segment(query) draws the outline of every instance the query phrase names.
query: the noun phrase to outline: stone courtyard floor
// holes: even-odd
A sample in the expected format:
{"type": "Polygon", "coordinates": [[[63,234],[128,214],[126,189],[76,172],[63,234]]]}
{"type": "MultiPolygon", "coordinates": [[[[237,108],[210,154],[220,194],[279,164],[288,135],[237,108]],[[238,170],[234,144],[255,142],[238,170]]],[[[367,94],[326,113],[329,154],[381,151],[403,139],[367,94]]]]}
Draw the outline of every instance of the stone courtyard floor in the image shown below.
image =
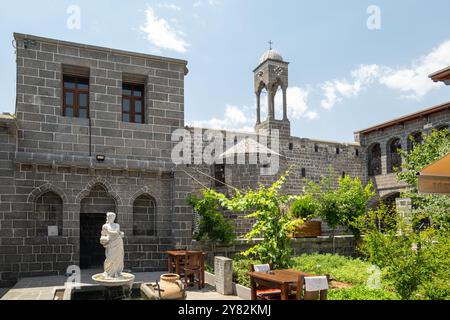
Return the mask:
{"type": "MultiPolygon", "coordinates": [[[[54,300],[55,289],[62,289],[67,278],[64,276],[44,276],[40,277],[24,278],[18,281],[15,286],[9,289],[4,289],[0,288],[0,300],[54,300]]],[[[187,300],[243,300],[239,297],[234,295],[222,295],[216,292],[214,286],[206,284],[204,288],[200,290],[196,287],[189,287],[187,290],[187,300]]],[[[159,279],[160,275],[166,272],[140,272],[132,274],[136,275],[135,282],[154,282],[159,279]]],[[[81,275],[81,285],[93,285],[95,284],[91,277],[93,275],[103,271],[90,269],[91,270],[82,270],[81,275]]]]}

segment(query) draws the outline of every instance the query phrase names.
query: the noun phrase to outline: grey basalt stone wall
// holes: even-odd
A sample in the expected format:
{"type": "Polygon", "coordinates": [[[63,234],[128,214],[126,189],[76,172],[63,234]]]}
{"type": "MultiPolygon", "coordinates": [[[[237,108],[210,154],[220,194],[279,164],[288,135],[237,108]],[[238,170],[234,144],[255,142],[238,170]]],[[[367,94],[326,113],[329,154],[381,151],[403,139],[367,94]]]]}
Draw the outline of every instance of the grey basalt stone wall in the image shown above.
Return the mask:
{"type": "Polygon", "coordinates": [[[356,138],[360,141],[362,152],[362,157],[364,160],[364,166],[362,172],[366,179],[369,179],[368,174],[368,151],[374,144],[379,143],[381,148],[381,164],[382,174],[374,177],[370,177],[374,182],[376,186],[378,195],[381,198],[397,192],[401,192],[407,188],[407,184],[397,181],[395,173],[388,173],[388,153],[389,143],[395,138],[400,138],[402,149],[407,152],[408,142],[408,137],[412,134],[419,132],[423,132],[429,134],[433,130],[445,126],[450,126],[450,109],[440,111],[436,112],[424,117],[418,117],[412,120],[408,121],[379,130],[374,131],[367,133],[358,133],[356,138]]]}
{"type": "Polygon", "coordinates": [[[16,231],[18,226],[14,219],[14,208],[12,204],[13,196],[15,192],[14,179],[14,166],[12,161],[16,147],[16,140],[17,138],[15,121],[13,117],[0,115],[0,287],[9,285],[14,282],[13,272],[17,272],[21,269],[19,264],[21,257],[23,251],[18,248],[24,245],[24,238],[16,231]]]}
{"type": "Polygon", "coordinates": [[[175,177],[170,152],[172,148],[171,134],[174,129],[184,126],[184,77],[187,71],[185,61],[90,46],[19,34],[15,34],[17,49],[17,92],[16,119],[0,119],[0,177],[1,181],[0,222],[0,286],[9,286],[22,277],[51,274],[64,274],[69,265],[78,265],[80,256],[80,214],[82,202],[96,186],[101,186],[113,200],[122,229],[125,233],[125,265],[135,271],[164,270],[168,264],[163,252],[178,244],[187,243],[190,237],[185,230],[191,225],[182,224],[176,214],[182,212],[175,199],[175,177]],[[89,74],[90,120],[62,117],[62,80],[65,70],[81,69],[89,74]],[[145,80],[146,124],[125,123],[121,121],[121,82],[134,77],[145,80]],[[37,216],[35,200],[50,191],[60,197],[63,209],[62,232],[55,236],[36,235],[37,216]],[[133,236],[133,203],[142,193],[151,196],[156,201],[156,236],[133,236]],[[106,155],[105,162],[96,161],[96,154],[106,155]]]}
{"type": "Polygon", "coordinates": [[[67,155],[76,155],[103,154],[108,157],[145,160],[163,164],[170,161],[171,135],[173,130],[184,126],[184,78],[186,71],[186,61],[144,55],[23,35],[15,34],[17,46],[17,101],[16,114],[18,121],[18,152],[36,152],[63,153],[67,155]],[[90,119],[62,117],[62,80],[65,70],[78,70],[89,73],[89,95],[90,119]],[[122,121],[122,83],[130,78],[138,78],[145,82],[145,124],[126,123],[122,121]]]}
{"type": "MultiPolygon", "coordinates": [[[[189,165],[186,169],[191,177],[182,172],[191,188],[191,193],[198,192],[202,187],[214,188],[226,194],[233,194],[233,188],[244,190],[249,187],[253,188],[259,184],[269,185],[278,179],[289,168],[290,172],[282,192],[293,194],[301,194],[306,183],[306,179],[318,182],[321,176],[328,176],[331,168],[337,178],[344,173],[353,177],[359,177],[365,182],[365,165],[361,147],[355,143],[344,143],[323,141],[294,137],[280,131],[279,158],[279,169],[276,175],[263,176],[260,171],[263,166],[259,161],[255,164],[249,164],[247,155],[245,164],[227,164],[227,159],[223,159],[225,166],[225,174],[226,186],[216,187],[215,181],[210,177],[214,177],[214,166],[205,164],[199,165],[189,165]],[[306,176],[302,177],[302,169],[305,169],[306,176]]],[[[233,220],[238,235],[243,235],[249,231],[254,223],[253,220],[244,218],[245,214],[233,212],[226,212],[227,217],[233,220]]],[[[237,138],[233,145],[237,144],[246,138],[258,140],[254,133],[248,133],[219,130],[208,130],[210,133],[219,132],[224,136],[223,152],[227,150],[227,143],[234,134],[237,138]]],[[[192,143],[191,150],[195,148],[194,143],[197,142],[201,152],[211,145],[212,141],[199,141],[199,136],[193,136],[196,129],[203,133],[208,129],[190,128],[192,143]]],[[[273,129],[281,126],[283,121],[275,120],[275,125],[264,121],[260,126],[273,129]]],[[[322,228],[323,235],[328,235],[332,232],[324,222],[322,228]]],[[[337,234],[347,233],[342,228],[338,228],[337,234]]],[[[194,220],[192,208],[187,207],[194,220]]],[[[194,163],[194,154],[190,162],[194,163]]],[[[188,189],[188,183],[184,186],[188,189]]]]}

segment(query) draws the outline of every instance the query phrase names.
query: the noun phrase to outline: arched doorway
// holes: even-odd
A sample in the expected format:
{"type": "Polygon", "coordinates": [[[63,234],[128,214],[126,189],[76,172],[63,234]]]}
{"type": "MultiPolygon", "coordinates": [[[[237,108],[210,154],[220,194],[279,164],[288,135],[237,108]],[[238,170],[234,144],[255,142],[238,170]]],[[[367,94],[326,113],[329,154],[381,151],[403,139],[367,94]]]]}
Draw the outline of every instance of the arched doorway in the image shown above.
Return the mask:
{"type": "Polygon", "coordinates": [[[407,151],[409,152],[413,151],[415,146],[422,143],[423,141],[423,137],[422,132],[418,131],[419,132],[415,132],[409,135],[407,143],[407,151]]]}
{"type": "Polygon", "coordinates": [[[381,168],[381,148],[379,143],[376,143],[369,148],[368,157],[368,175],[370,176],[374,176],[379,175],[382,173],[381,168]]]}
{"type": "Polygon", "coordinates": [[[100,184],[97,184],[92,187],[89,194],[81,200],[80,207],[80,268],[97,268],[102,266],[105,258],[104,249],[102,245],[99,242],[102,227],[106,220],[106,213],[110,211],[116,212],[116,203],[113,197],[109,194],[104,186],[100,184]]]}
{"type": "Polygon", "coordinates": [[[387,173],[391,173],[396,172],[396,171],[401,169],[402,159],[398,149],[402,149],[401,141],[399,138],[395,138],[391,140],[390,141],[387,146],[387,173]]]}

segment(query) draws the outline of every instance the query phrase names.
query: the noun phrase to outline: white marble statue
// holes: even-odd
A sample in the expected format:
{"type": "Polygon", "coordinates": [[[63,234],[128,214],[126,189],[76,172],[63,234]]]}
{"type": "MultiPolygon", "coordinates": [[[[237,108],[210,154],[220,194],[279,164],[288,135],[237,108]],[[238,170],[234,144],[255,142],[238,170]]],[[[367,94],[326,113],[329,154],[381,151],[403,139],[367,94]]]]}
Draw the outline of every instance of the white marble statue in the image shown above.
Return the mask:
{"type": "Polygon", "coordinates": [[[124,266],[124,247],[122,238],[124,237],[124,233],[120,231],[120,225],[114,222],[116,217],[116,214],[112,212],[108,212],[106,215],[106,222],[102,228],[100,242],[105,248],[105,252],[106,258],[104,264],[104,272],[103,274],[106,279],[116,279],[121,277],[124,266]]]}

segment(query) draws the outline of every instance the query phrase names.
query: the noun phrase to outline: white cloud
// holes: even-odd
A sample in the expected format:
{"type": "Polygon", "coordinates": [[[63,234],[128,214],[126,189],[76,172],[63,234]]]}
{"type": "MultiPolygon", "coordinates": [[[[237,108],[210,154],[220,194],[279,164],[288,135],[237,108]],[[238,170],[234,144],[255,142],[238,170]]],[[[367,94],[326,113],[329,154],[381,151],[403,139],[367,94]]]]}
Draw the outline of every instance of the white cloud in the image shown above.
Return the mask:
{"type": "MultiPolygon", "coordinates": [[[[298,119],[302,117],[307,117],[306,114],[309,108],[307,103],[310,90],[295,86],[293,87],[288,87],[286,95],[287,95],[287,104],[288,116],[289,118],[298,119]]],[[[283,105],[283,100],[282,102],[283,95],[280,89],[275,96],[275,106],[277,117],[280,118],[282,117],[283,105]]]]}
{"type": "Polygon", "coordinates": [[[181,11],[181,7],[178,6],[174,4],[170,3],[171,4],[165,3],[158,3],[156,6],[160,8],[172,10],[177,11],[181,11]]]}
{"type": "Polygon", "coordinates": [[[428,78],[428,75],[445,67],[450,65],[450,40],[444,42],[437,47],[432,49],[430,53],[412,62],[410,67],[392,67],[374,64],[370,65],[361,65],[350,73],[350,78],[337,79],[326,81],[319,85],[323,92],[324,97],[320,103],[323,108],[329,110],[339,103],[346,99],[358,96],[362,91],[375,84],[382,85],[390,89],[401,92],[400,98],[420,100],[431,91],[443,85],[439,83],[435,83],[428,78]]]}
{"type": "Polygon", "coordinates": [[[360,92],[372,84],[378,75],[380,67],[377,65],[374,64],[370,65],[361,65],[356,69],[351,72],[351,80],[344,79],[327,81],[320,85],[320,87],[324,93],[324,99],[322,99],[320,103],[323,108],[329,110],[333,108],[335,104],[342,102],[344,98],[349,98],[357,96],[360,92]]]}
{"type": "MultiPolygon", "coordinates": [[[[247,106],[240,107],[233,105],[227,104],[223,117],[220,118],[214,117],[208,120],[190,121],[190,125],[197,127],[216,129],[220,129],[249,132],[253,132],[256,121],[256,106],[251,107],[247,106]]],[[[292,87],[287,89],[287,96],[288,118],[295,119],[306,118],[310,120],[314,120],[318,118],[318,112],[309,110],[307,103],[309,93],[309,89],[305,89],[300,87],[292,87]]],[[[276,119],[282,119],[282,93],[280,89],[275,98],[276,119]]],[[[267,116],[267,94],[262,94],[261,99],[261,120],[264,121],[267,116]]]]}
{"type": "Polygon", "coordinates": [[[314,120],[319,118],[319,115],[317,111],[309,111],[304,114],[304,117],[308,118],[310,120],[314,120]]]}
{"type": "Polygon", "coordinates": [[[435,83],[428,78],[428,75],[445,67],[450,65],[450,39],[432,50],[428,55],[420,57],[420,58],[412,63],[411,67],[407,68],[407,67],[395,69],[388,68],[383,76],[380,77],[379,82],[389,88],[397,90],[403,93],[401,97],[404,98],[420,100],[422,98],[432,90],[443,85],[439,83],[435,83]]]}
{"type": "Polygon", "coordinates": [[[225,114],[224,112],[223,118],[218,118],[214,117],[208,120],[193,121],[189,124],[195,127],[198,127],[214,129],[221,129],[241,131],[254,131],[253,127],[255,123],[254,112],[250,113],[250,108],[246,106],[242,108],[232,105],[226,105],[225,114]],[[252,116],[248,116],[248,114],[252,114],[252,116]]]}
{"type": "Polygon", "coordinates": [[[220,2],[219,0],[198,0],[193,3],[193,7],[196,8],[204,5],[207,4],[211,6],[215,6],[221,3],[220,2]]]}
{"type": "Polygon", "coordinates": [[[186,52],[189,45],[182,37],[183,33],[179,30],[174,29],[165,19],[159,18],[156,16],[152,7],[148,7],[145,12],[146,14],[146,21],[144,25],[139,28],[146,34],[147,40],[157,47],[163,49],[171,50],[182,53],[186,52]]]}

